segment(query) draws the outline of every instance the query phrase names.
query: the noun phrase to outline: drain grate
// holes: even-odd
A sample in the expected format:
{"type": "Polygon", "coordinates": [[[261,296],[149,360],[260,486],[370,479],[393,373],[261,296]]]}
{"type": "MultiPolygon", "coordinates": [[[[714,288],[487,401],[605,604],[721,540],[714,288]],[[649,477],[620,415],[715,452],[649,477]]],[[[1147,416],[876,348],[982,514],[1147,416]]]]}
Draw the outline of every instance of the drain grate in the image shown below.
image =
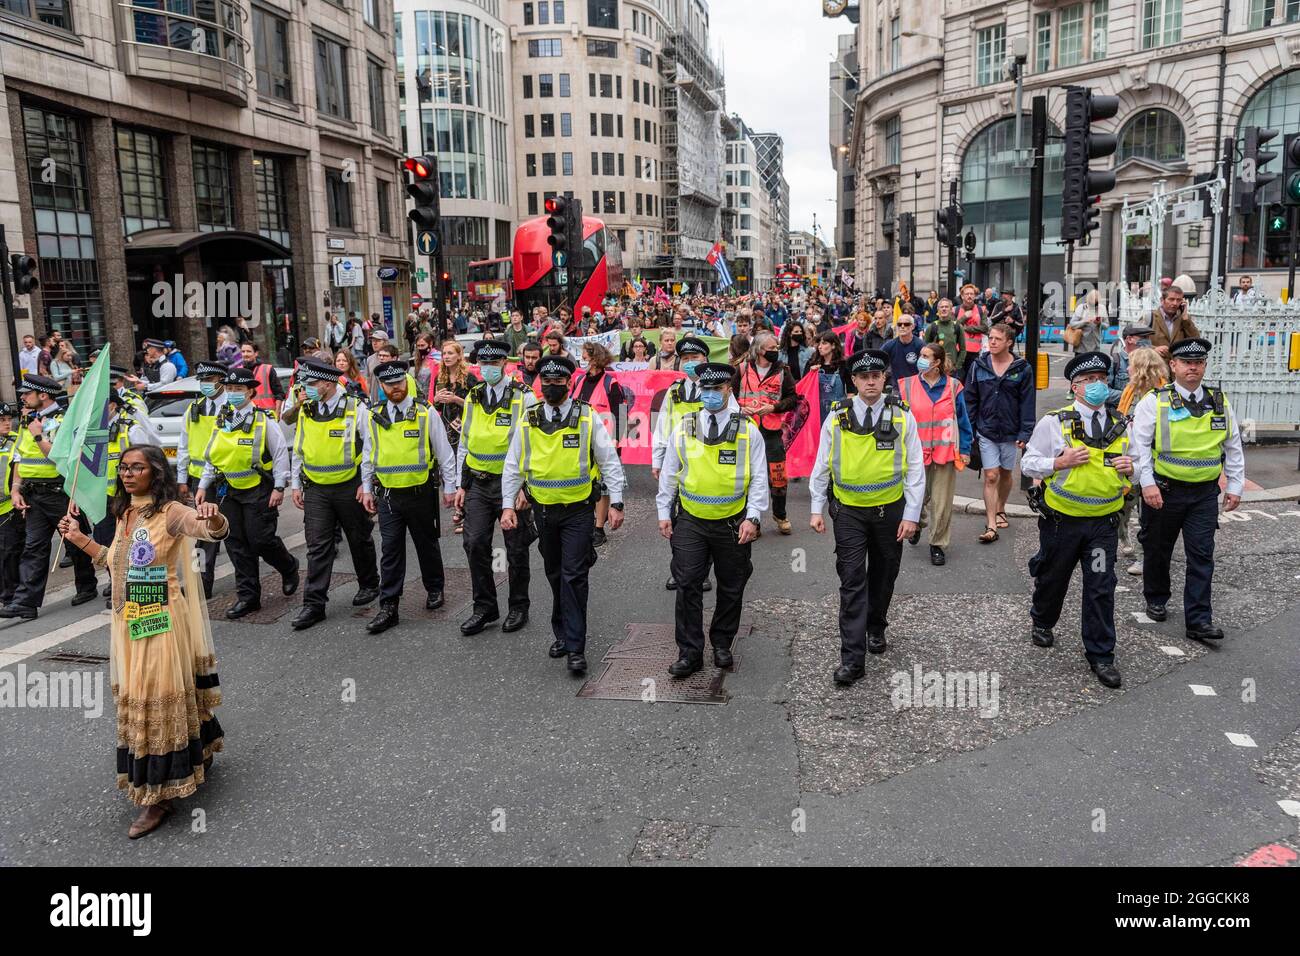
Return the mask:
{"type": "Polygon", "coordinates": [[[106,655],[88,654],[66,651],[44,656],[42,661],[78,665],[94,665],[107,663],[109,659],[106,655]]]}
{"type": "MultiPolygon", "coordinates": [[[[672,624],[659,623],[634,623],[627,626],[628,635],[604,655],[600,672],[585,683],[578,693],[579,697],[591,699],[714,704],[726,703],[731,697],[723,685],[728,672],[715,668],[710,657],[703,669],[683,680],[671,678],[667,667],[679,657],[672,624]]],[[[752,621],[743,619],[732,648],[737,668],[740,661],[740,640],[752,630],[752,621]]]]}
{"type": "MultiPolygon", "coordinates": [[[[262,606],[260,610],[239,619],[239,623],[266,625],[277,623],[291,611],[296,610],[301,604],[302,587],[306,580],[305,562],[301,562],[299,590],[293,595],[287,597],[282,594],[281,576],[274,572],[263,576],[261,580],[262,606]]],[[[237,592],[233,591],[213,597],[208,603],[209,616],[213,621],[224,620],[224,615],[238,600],[237,592]]],[[[355,574],[336,572],[331,579],[331,591],[355,582],[355,574]]],[[[337,608],[337,598],[331,603],[337,608]]],[[[344,598],[350,602],[350,594],[344,598]]]]}

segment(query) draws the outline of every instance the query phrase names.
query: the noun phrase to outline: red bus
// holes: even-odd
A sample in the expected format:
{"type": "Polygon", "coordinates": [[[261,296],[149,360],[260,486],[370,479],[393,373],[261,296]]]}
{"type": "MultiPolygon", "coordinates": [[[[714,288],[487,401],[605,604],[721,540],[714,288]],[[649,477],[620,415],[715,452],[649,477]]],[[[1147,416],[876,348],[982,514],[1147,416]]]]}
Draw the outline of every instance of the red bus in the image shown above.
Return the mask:
{"type": "Polygon", "coordinates": [[[621,295],[624,284],[621,250],[617,238],[601,219],[589,216],[583,218],[583,254],[580,262],[568,263],[570,285],[564,288],[555,283],[551,248],[546,241],[550,233],[544,216],[523,222],[516,231],[513,248],[513,288],[516,307],[527,317],[535,306],[541,305],[553,310],[567,299],[575,315],[588,305],[593,313],[601,310],[606,294],[621,295]]]}
{"type": "Polygon", "coordinates": [[[802,286],[803,281],[798,272],[783,265],[779,265],[774,276],[774,284],[779,290],[787,291],[802,286]]]}
{"type": "Polygon", "coordinates": [[[467,283],[469,299],[475,302],[491,303],[501,297],[508,302],[512,297],[513,261],[509,258],[488,259],[469,263],[467,269],[467,283]]]}

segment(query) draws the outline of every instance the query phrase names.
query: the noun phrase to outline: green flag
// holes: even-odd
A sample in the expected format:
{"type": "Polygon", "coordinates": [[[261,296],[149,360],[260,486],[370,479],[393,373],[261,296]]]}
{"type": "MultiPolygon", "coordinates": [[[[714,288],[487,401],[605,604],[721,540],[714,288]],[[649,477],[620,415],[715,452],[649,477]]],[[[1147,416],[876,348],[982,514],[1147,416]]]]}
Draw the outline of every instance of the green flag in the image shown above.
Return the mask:
{"type": "Polygon", "coordinates": [[[108,488],[107,473],[110,414],[108,407],[110,345],[105,345],[71,401],[54,436],[49,456],[64,479],[64,489],[94,525],[104,519],[106,509],[108,488]]]}

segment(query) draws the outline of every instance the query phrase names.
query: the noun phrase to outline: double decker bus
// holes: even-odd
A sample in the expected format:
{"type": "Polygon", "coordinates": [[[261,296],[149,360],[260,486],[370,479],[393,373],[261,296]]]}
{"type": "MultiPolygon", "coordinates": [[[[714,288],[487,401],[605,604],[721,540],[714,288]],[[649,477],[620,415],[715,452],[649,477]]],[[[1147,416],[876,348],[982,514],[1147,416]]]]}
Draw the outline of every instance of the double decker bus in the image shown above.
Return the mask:
{"type": "Polygon", "coordinates": [[[774,284],[780,291],[789,291],[803,286],[803,280],[797,271],[785,265],[777,265],[774,277],[774,284]]]}
{"type": "Polygon", "coordinates": [[[616,238],[599,217],[583,216],[583,243],[581,261],[568,263],[569,285],[556,285],[546,216],[522,222],[515,233],[513,249],[513,290],[516,307],[527,317],[533,308],[540,305],[553,309],[566,302],[580,316],[583,306],[589,306],[593,313],[602,310],[602,303],[607,294],[620,295],[624,284],[621,249],[616,238]]]}
{"type": "Polygon", "coordinates": [[[512,299],[513,262],[511,258],[488,259],[468,263],[467,280],[468,295],[471,302],[490,304],[502,296],[507,303],[512,299]]]}

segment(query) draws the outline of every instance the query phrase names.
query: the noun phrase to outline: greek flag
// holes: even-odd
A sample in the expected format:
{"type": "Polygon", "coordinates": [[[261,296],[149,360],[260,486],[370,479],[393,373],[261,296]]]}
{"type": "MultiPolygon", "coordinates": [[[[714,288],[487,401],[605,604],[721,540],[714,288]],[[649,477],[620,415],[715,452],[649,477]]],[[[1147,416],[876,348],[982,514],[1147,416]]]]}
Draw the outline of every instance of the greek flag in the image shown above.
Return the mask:
{"type": "Polygon", "coordinates": [[[720,243],[715,243],[707,257],[707,261],[714,267],[718,274],[719,280],[718,286],[720,291],[724,290],[732,286],[734,282],[726,262],[720,243]]]}

